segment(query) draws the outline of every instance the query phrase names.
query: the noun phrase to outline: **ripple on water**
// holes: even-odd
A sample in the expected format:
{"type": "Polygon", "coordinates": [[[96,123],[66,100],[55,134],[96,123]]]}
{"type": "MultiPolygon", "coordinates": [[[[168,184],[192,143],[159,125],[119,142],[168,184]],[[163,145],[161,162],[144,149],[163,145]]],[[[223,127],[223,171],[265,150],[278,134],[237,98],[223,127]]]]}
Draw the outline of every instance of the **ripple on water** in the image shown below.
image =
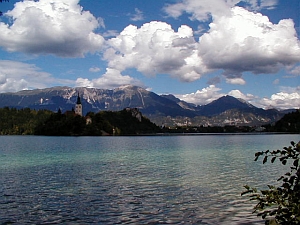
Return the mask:
{"type": "MultiPolygon", "coordinates": [[[[264,137],[264,143],[260,136],[252,137],[211,137],[206,138],[202,137],[162,137],[78,138],[63,138],[29,137],[28,142],[23,138],[16,137],[15,142],[6,144],[11,147],[11,151],[0,149],[0,224],[158,224],[205,224],[209,225],[220,224],[241,225],[263,223],[256,216],[251,214],[253,204],[240,196],[245,184],[265,185],[265,181],[258,176],[263,170],[272,178],[277,178],[277,174],[281,174],[281,170],[275,165],[267,168],[253,162],[255,144],[271,143],[278,145],[277,141],[281,144],[282,138],[264,137]],[[31,146],[29,142],[40,143],[31,146]],[[44,147],[40,147],[42,142],[44,147]],[[22,150],[22,146],[27,148],[22,150]]],[[[289,136],[285,139],[293,139],[289,136]]]]}

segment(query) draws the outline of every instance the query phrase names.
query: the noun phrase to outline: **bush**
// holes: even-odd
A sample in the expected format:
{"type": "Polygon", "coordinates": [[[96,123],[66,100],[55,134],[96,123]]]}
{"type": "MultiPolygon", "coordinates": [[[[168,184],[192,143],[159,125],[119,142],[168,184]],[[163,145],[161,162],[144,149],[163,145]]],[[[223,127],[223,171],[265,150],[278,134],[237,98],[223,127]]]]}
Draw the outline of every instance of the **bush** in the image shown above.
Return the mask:
{"type": "Polygon", "coordinates": [[[247,195],[250,199],[258,202],[254,208],[254,213],[261,217],[265,220],[265,224],[278,224],[289,225],[300,224],[300,186],[299,182],[300,170],[299,161],[300,145],[300,141],[297,143],[291,141],[291,146],[282,148],[284,150],[264,151],[255,153],[255,161],[257,161],[259,157],[263,156],[263,165],[267,162],[270,157],[273,164],[276,159],[279,159],[282,164],[285,165],[290,161],[291,162],[290,171],[286,173],[277,180],[282,181],[282,185],[278,187],[268,185],[269,189],[258,192],[256,188],[249,187],[248,185],[245,186],[246,190],[242,195],[247,195]]]}

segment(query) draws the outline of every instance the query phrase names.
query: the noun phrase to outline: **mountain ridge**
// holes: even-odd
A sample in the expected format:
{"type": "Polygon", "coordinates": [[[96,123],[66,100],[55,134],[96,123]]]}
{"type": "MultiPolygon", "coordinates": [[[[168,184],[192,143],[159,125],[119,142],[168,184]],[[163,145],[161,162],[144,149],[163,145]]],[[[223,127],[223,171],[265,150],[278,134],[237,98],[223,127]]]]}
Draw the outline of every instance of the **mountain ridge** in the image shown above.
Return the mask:
{"type": "Polygon", "coordinates": [[[55,112],[59,109],[64,112],[73,108],[76,102],[78,93],[81,96],[84,116],[88,112],[97,112],[102,110],[115,111],[121,110],[128,107],[133,108],[138,108],[144,115],[157,124],[166,124],[166,118],[174,122],[168,122],[167,125],[174,125],[182,123],[182,121],[189,121],[189,125],[197,126],[208,125],[206,126],[224,125],[229,124],[225,121],[236,121],[236,125],[257,125],[274,122],[280,119],[284,114],[277,110],[266,110],[258,108],[243,100],[238,99],[228,95],[215,100],[206,105],[198,106],[194,104],[185,102],[177,98],[173,95],[160,95],[137,86],[128,85],[113,89],[103,89],[80,87],[73,88],[64,86],[59,86],[51,88],[27,90],[16,92],[0,93],[0,107],[29,108],[38,110],[41,109],[48,109],[55,112]]]}

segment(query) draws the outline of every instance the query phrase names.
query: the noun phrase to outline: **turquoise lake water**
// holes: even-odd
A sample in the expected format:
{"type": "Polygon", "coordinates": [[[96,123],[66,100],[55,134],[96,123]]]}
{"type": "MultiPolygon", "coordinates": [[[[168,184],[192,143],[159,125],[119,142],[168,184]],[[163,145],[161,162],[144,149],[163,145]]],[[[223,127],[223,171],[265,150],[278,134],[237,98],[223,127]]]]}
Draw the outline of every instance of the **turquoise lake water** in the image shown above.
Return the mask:
{"type": "Polygon", "coordinates": [[[153,136],[131,137],[51,137],[29,136],[0,136],[0,224],[212,224],[263,224],[262,220],[251,214],[254,203],[249,202],[246,197],[241,197],[240,193],[244,190],[243,185],[247,184],[253,186],[266,188],[266,184],[276,184],[276,179],[289,169],[277,164],[262,165],[262,161],[254,162],[254,155],[256,151],[279,149],[290,144],[290,141],[299,141],[300,135],[191,135],[189,136],[153,136]]]}

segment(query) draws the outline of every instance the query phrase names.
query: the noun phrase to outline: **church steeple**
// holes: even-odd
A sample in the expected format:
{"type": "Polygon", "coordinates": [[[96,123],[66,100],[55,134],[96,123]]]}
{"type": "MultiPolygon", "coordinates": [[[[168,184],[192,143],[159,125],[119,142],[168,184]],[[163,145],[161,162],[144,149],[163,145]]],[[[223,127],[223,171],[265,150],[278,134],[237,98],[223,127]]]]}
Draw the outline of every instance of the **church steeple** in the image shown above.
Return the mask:
{"type": "Polygon", "coordinates": [[[76,104],[81,104],[81,100],[79,94],[78,92],[78,95],[76,104]]]}
{"type": "Polygon", "coordinates": [[[78,92],[77,101],[75,107],[75,114],[82,116],[82,107],[81,100],[78,92]]]}

